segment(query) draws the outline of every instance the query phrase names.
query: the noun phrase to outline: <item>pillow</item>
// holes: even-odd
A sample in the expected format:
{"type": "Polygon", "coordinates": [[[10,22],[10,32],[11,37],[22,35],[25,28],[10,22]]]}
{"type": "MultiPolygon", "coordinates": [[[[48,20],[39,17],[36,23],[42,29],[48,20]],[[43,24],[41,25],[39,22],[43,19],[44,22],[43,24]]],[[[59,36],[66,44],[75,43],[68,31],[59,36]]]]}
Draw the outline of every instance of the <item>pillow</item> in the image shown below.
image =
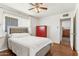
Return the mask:
{"type": "Polygon", "coordinates": [[[28,33],[13,33],[9,36],[12,37],[17,38],[21,37],[30,36],[30,34],[28,33]]]}

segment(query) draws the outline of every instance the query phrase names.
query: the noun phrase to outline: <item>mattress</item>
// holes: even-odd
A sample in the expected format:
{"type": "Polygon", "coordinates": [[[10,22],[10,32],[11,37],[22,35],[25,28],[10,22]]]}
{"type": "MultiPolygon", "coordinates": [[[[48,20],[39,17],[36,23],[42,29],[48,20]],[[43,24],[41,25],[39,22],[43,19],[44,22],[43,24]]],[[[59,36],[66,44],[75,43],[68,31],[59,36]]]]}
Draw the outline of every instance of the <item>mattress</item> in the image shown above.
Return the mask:
{"type": "MultiPolygon", "coordinates": [[[[35,36],[24,36],[24,37],[11,37],[8,40],[9,49],[11,49],[17,56],[35,56],[35,55],[40,55],[40,53],[38,53],[42,49],[45,50],[44,47],[46,47],[47,45],[50,45],[52,42],[50,39],[47,38],[43,38],[43,37],[35,37],[35,36]],[[37,54],[38,53],[38,54],[37,54]]],[[[49,49],[49,47],[48,48],[49,49]]],[[[46,51],[47,52],[47,51],[46,51]]]]}

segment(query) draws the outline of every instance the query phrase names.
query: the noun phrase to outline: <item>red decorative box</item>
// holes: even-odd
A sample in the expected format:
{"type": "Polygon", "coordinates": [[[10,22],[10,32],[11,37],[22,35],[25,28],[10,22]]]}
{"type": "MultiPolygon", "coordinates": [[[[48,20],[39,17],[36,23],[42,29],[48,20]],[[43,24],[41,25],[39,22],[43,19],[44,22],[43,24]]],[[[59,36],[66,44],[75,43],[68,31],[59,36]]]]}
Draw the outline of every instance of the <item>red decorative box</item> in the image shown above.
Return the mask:
{"type": "Polygon", "coordinates": [[[36,26],[36,36],[43,37],[47,37],[47,26],[36,26]]]}

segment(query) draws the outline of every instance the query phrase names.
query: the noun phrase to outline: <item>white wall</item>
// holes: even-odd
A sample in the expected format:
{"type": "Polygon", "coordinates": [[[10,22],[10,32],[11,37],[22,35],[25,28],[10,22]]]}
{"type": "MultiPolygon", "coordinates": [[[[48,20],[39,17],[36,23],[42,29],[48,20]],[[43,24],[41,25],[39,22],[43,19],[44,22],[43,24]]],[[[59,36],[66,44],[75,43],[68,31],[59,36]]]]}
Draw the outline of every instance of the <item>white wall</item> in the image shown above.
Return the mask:
{"type": "Polygon", "coordinates": [[[78,53],[79,56],[79,4],[77,4],[77,5],[76,9],[77,7],[76,14],[76,49],[78,53]]]}
{"type": "Polygon", "coordinates": [[[31,19],[31,25],[32,35],[36,35],[36,26],[39,25],[39,19],[37,18],[38,19],[32,18],[31,19]]]}
{"type": "Polygon", "coordinates": [[[54,42],[58,42],[59,44],[60,40],[59,37],[60,39],[59,33],[60,35],[59,31],[60,33],[60,27],[59,29],[60,24],[59,23],[60,19],[60,15],[53,15],[55,16],[51,16],[40,19],[40,25],[47,25],[48,29],[47,28],[48,33],[47,31],[48,35],[48,37],[54,42]]]}
{"type": "MultiPolygon", "coordinates": [[[[40,25],[47,25],[48,27],[48,38],[50,38],[53,42],[60,43],[61,38],[60,31],[60,19],[69,18],[71,18],[71,23],[72,21],[71,26],[71,33],[73,33],[73,26],[72,22],[73,24],[73,19],[74,11],[70,11],[72,12],[67,12],[61,14],[55,15],[50,16],[46,17],[40,19],[40,25]],[[70,15],[67,17],[62,17],[63,14],[64,14],[67,13],[70,15]]],[[[73,36],[72,34],[70,39],[71,43],[71,47],[73,48],[73,36]]]]}
{"type": "Polygon", "coordinates": [[[0,8],[0,33],[4,32],[3,31],[3,9],[0,8]]]}

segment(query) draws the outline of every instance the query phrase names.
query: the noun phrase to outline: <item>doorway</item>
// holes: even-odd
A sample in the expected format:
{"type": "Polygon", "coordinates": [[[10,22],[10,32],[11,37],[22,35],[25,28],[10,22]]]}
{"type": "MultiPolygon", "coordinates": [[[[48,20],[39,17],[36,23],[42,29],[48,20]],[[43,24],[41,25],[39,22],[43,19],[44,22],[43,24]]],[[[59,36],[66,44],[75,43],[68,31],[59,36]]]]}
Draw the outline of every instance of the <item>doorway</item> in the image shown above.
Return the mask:
{"type": "Polygon", "coordinates": [[[66,45],[70,46],[70,32],[71,22],[71,18],[67,18],[63,19],[60,19],[60,29],[61,39],[60,44],[66,45]]]}

